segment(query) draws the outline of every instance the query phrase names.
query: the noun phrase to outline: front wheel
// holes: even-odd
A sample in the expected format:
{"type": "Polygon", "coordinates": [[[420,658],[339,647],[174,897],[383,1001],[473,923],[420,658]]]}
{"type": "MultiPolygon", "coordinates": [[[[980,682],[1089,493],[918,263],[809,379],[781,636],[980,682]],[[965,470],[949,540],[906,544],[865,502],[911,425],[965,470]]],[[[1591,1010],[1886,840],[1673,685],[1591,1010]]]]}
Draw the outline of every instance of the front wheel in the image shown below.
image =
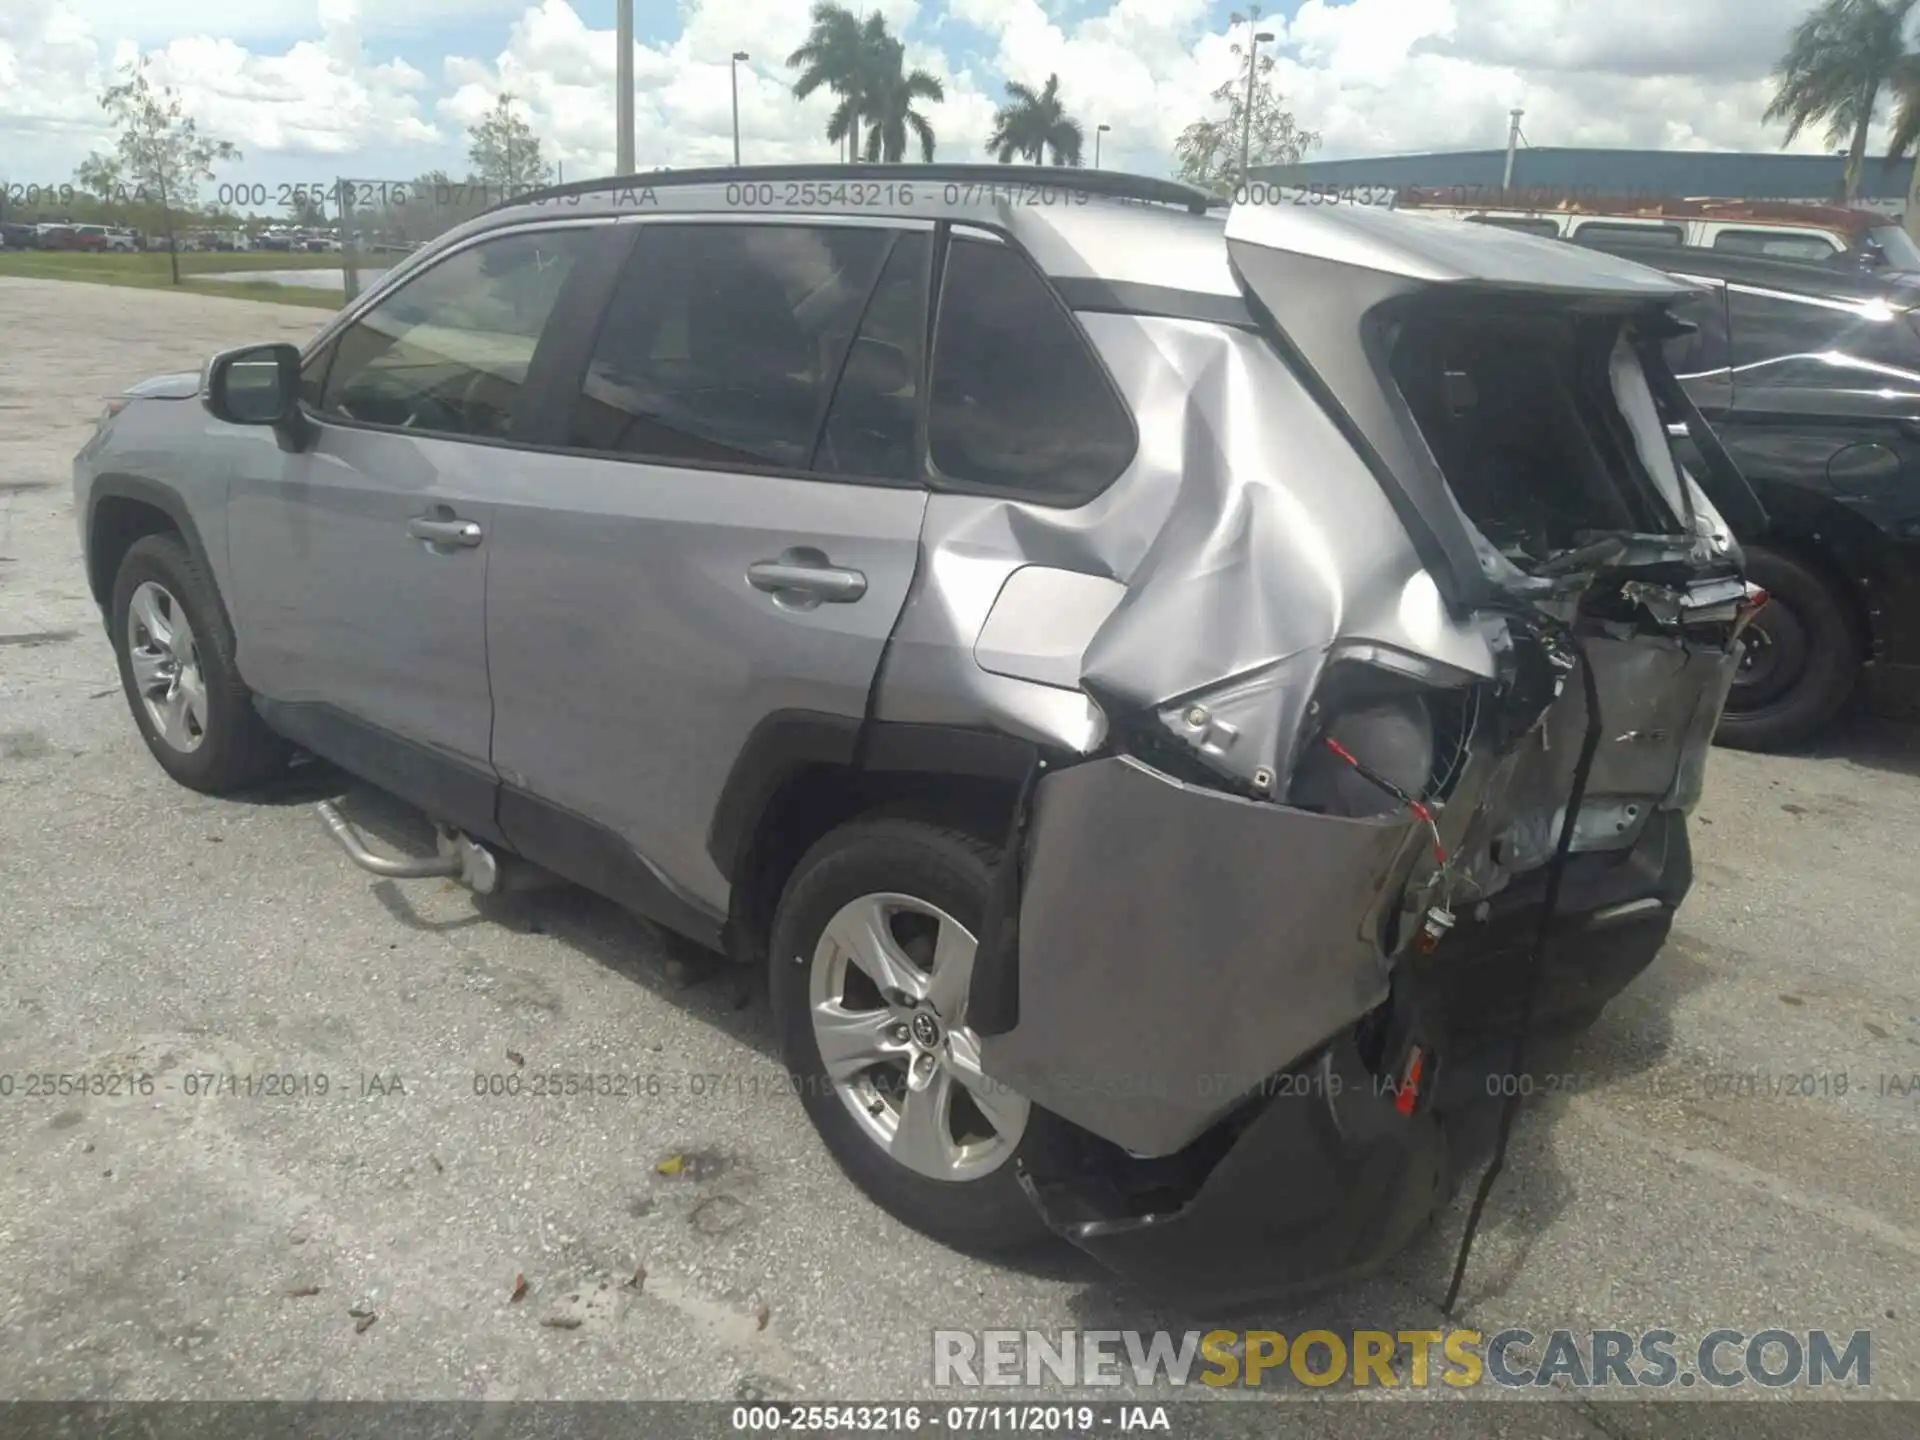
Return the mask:
{"type": "Polygon", "coordinates": [[[839,1165],[870,1197],[903,1222],[957,1249],[980,1253],[1019,1249],[1043,1240],[1049,1230],[1019,1184],[1018,1167],[1043,1147],[1063,1143],[1060,1122],[980,1071],[978,1038],[966,1023],[966,1000],[996,849],[961,832],[915,820],[858,820],[827,835],[802,858],[781,899],[772,934],[770,992],[786,1061],[810,1118],[839,1165]]]}
{"type": "Polygon", "coordinates": [[[169,533],[144,536],[129,548],[118,570],[111,602],[111,633],[126,697],[139,730],[154,758],[178,783],[209,794],[225,793],[262,780],[285,767],[290,747],[270,732],[259,718],[234,663],[234,641],[212,580],[180,539],[169,533]]]}

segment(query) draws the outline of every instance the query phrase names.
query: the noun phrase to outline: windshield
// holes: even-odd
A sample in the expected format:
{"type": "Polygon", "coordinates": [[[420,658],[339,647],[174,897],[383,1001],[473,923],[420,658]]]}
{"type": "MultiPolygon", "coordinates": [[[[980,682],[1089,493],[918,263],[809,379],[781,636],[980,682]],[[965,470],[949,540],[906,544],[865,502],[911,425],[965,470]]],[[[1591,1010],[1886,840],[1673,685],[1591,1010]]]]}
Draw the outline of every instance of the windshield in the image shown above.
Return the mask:
{"type": "Polygon", "coordinates": [[[1900,271],[1920,273],[1920,247],[1900,226],[1875,226],[1866,232],[1868,238],[1877,245],[1885,256],[1888,267],[1900,271]]]}

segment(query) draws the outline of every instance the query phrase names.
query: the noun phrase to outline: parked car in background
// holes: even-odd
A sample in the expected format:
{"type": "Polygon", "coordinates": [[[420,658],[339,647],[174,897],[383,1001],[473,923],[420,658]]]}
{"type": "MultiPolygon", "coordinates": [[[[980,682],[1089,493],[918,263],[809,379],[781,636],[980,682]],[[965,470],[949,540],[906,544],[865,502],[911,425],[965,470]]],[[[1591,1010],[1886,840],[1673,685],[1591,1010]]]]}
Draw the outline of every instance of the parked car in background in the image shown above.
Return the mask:
{"type": "MultiPolygon", "coordinates": [[[[1127,1276],[1213,1302],[1259,1297],[1374,1269],[1423,1226],[1464,1171],[1463,1141],[1525,1013],[1577,1030],[1658,954],[1691,881],[1687,827],[1753,598],[1721,509],[1754,510],[1738,470],[1710,445],[1691,478],[1677,468],[1660,416],[1698,419],[1658,343],[1686,283],[1610,257],[1378,210],[1238,205],[1222,220],[1200,189],[1105,171],[876,164],[852,201],[840,166],[674,173],[635,225],[625,179],[559,188],[474,218],[401,263],[304,346],[250,345],[114,400],[72,471],[88,579],[115,648],[131,719],[156,762],[185,786],[221,793],[276,773],[294,741],[418,805],[441,826],[440,855],[414,868],[492,888],[519,857],[596,889],[769,975],[775,1027],[801,1106],[848,1177],[908,1224],[966,1248],[1013,1248],[1060,1233],[1127,1276]],[[823,205],[798,215],[746,178],[823,185],[823,205]],[[1077,196],[1082,204],[1005,205],[1009,186],[1077,196]],[[1532,942],[1553,893],[1556,941],[1538,972],[1532,942]]],[[[387,875],[338,811],[321,813],[351,855],[387,875]]]]}
{"type": "Polygon", "coordinates": [[[1764,535],[1741,535],[1751,577],[1772,597],[1750,629],[1747,655],[1731,690],[1721,740],[1759,750],[1796,745],[1817,735],[1863,685],[1868,706],[1893,715],[1920,713],[1920,277],[1892,271],[1866,275],[1700,248],[1646,247],[1631,236],[1608,235],[1603,248],[1662,268],[1701,287],[1697,297],[1676,309],[1699,328],[1669,343],[1670,361],[1697,405],[1763,502],[1771,520],[1764,535]]]}
{"type": "Polygon", "coordinates": [[[50,250],[90,252],[105,252],[108,248],[108,241],[103,227],[85,227],[62,223],[39,226],[40,248],[50,250]]]}
{"type": "Polygon", "coordinates": [[[89,243],[86,248],[95,248],[115,252],[132,252],[139,248],[132,232],[124,229],[97,224],[81,224],[73,227],[75,234],[86,238],[89,243]],[[97,248],[91,243],[98,240],[97,248]]]}
{"type": "Polygon", "coordinates": [[[0,223],[0,243],[11,249],[31,250],[40,248],[39,242],[38,227],[31,223],[11,222],[0,223]]]}
{"type": "Polygon", "coordinates": [[[1648,247],[1688,248],[1869,270],[1885,269],[1920,274],[1920,246],[1884,213],[1847,207],[1780,202],[1697,199],[1653,200],[1545,197],[1531,204],[1525,190],[1488,194],[1456,189],[1424,190],[1402,190],[1394,203],[1400,208],[1440,214],[1510,230],[1601,245],[1616,241],[1648,247]]]}

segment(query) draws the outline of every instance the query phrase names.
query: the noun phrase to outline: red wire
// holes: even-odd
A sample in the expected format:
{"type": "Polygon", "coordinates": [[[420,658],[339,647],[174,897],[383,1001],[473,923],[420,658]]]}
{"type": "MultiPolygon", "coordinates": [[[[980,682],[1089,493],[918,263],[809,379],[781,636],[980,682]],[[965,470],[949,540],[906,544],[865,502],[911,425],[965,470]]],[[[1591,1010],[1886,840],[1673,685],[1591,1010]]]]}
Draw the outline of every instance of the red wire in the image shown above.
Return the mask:
{"type": "Polygon", "coordinates": [[[1403,802],[1416,817],[1427,826],[1433,837],[1433,848],[1437,863],[1443,866],[1447,863],[1447,856],[1438,836],[1437,824],[1429,808],[1422,802],[1394,786],[1365,766],[1331,735],[1323,737],[1329,749],[1364,777],[1403,802]]]}

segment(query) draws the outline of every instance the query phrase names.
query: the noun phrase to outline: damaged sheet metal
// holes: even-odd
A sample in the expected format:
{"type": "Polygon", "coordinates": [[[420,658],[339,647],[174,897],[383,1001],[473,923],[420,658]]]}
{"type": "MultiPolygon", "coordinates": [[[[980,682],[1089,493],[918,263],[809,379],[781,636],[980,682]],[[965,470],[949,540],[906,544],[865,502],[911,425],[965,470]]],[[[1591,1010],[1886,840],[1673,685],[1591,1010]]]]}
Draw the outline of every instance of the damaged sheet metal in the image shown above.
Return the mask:
{"type": "Polygon", "coordinates": [[[1378,1004],[1387,992],[1388,967],[1377,922],[1422,850],[1418,830],[1405,815],[1359,820],[1322,816],[1182,784],[1128,757],[1109,757],[1051,774],[1037,785],[1020,919],[1019,1022],[1010,1032],[982,1039],[982,1069],[1040,1104],[1139,1155],[1162,1155],[1183,1147],[1269,1075],[1378,1004]]]}
{"type": "MultiPolygon", "coordinates": [[[[1737,651],[1643,634],[1630,639],[1591,637],[1586,642],[1602,697],[1604,729],[1574,834],[1573,851],[1622,850],[1635,844],[1656,810],[1689,811],[1698,801],[1707,752],[1738,661],[1737,651]]],[[[1585,699],[1579,686],[1569,686],[1538,728],[1474,790],[1472,817],[1456,843],[1463,900],[1489,897],[1521,874],[1544,864],[1557,838],[1586,717],[1585,699]]]]}

